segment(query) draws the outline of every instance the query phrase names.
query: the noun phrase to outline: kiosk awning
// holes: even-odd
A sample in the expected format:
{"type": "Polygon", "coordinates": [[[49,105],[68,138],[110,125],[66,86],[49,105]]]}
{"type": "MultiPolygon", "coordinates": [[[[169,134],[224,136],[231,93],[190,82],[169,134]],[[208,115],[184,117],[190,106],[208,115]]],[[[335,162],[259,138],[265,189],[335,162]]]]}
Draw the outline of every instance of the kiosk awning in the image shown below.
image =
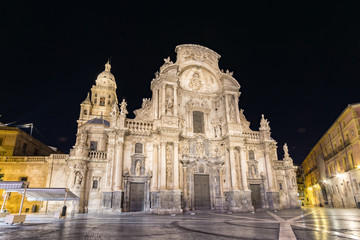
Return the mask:
{"type": "MultiPolygon", "coordinates": [[[[29,188],[27,189],[26,190],[26,196],[28,200],[35,201],[64,201],[66,197],[66,200],[77,200],[80,198],[79,197],[66,188],[29,188]]],[[[17,192],[23,194],[25,190],[26,189],[9,189],[5,191],[12,192],[17,192]]]]}
{"type": "Polygon", "coordinates": [[[22,189],[29,186],[29,183],[25,181],[0,181],[0,189],[6,189],[4,190],[13,189],[22,189]]]}
{"type": "Polygon", "coordinates": [[[67,188],[28,188],[29,184],[29,182],[23,181],[0,181],[0,189],[3,189],[7,192],[17,192],[21,194],[24,194],[26,188],[26,196],[28,200],[35,201],[55,201],[74,200],[78,200],[79,198],[78,196],[73,193],[67,188]]]}

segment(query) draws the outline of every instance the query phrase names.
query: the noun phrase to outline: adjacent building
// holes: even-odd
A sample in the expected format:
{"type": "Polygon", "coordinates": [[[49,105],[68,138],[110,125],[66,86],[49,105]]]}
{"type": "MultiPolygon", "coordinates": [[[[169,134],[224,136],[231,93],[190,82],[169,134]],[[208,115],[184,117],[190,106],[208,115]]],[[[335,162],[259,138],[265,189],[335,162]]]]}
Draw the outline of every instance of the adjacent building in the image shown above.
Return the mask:
{"type": "Polygon", "coordinates": [[[301,165],[304,170],[305,180],[305,184],[307,192],[307,197],[310,205],[321,206],[338,207],[343,208],[360,207],[360,130],[359,124],[360,116],[360,103],[348,105],[345,109],[331,126],[312,149],[301,165]]]}
{"type": "Polygon", "coordinates": [[[55,153],[55,150],[51,148],[42,142],[38,140],[22,130],[16,127],[0,126],[0,156],[48,156],[51,154],[55,153]]]}
{"type": "MultiPolygon", "coordinates": [[[[125,100],[118,101],[116,93],[117,85],[109,61],[105,65],[105,70],[99,74],[85,100],[81,103],[76,142],[69,155],[53,155],[43,160],[46,169],[45,185],[51,187],[67,187],[81,198],[73,207],[79,212],[106,212],[141,211],[160,214],[202,210],[227,211],[253,211],[260,208],[275,209],[294,208],[299,206],[297,196],[296,169],[285,145],[283,159],[277,157],[277,143],[271,136],[269,121],[262,114],[258,130],[252,130],[243,110],[239,108],[240,85],[233,76],[232,72],[220,70],[218,64],[221,55],[205,47],[191,44],[176,46],[177,59],[174,63],[167,57],[150,84],[153,98],[144,98],[140,109],[134,111],[136,117],[132,119],[128,118],[127,104],[125,100]]],[[[49,203],[46,208],[50,211],[58,207],[49,203]]]]}

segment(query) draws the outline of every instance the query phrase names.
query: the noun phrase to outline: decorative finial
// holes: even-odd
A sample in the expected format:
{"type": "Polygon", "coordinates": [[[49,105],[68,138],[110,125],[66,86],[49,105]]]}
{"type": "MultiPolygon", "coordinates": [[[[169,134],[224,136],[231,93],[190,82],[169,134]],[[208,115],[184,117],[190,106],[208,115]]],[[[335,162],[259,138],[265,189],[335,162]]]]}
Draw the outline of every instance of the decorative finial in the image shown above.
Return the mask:
{"type": "Polygon", "coordinates": [[[105,65],[105,71],[106,71],[110,72],[111,66],[111,57],[109,57],[107,63],[105,65]]]}

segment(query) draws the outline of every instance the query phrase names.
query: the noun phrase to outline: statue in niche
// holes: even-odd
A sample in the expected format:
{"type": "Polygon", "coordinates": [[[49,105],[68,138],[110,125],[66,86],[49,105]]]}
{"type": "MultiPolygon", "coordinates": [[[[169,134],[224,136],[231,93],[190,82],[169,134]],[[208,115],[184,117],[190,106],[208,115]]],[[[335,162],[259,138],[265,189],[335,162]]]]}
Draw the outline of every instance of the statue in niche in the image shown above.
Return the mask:
{"type": "Polygon", "coordinates": [[[254,178],[256,177],[256,167],[253,165],[251,165],[251,177],[254,178]]]}
{"type": "Polygon", "coordinates": [[[229,101],[229,113],[230,121],[235,122],[236,115],[234,100],[234,96],[231,96],[230,100],[229,101]]]}
{"type": "Polygon", "coordinates": [[[195,74],[194,72],[190,81],[189,87],[193,90],[197,91],[198,90],[202,87],[202,85],[199,73],[195,72],[195,74]]]}
{"type": "Polygon", "coordinates": [[[123,99],[120,105],[121,110],[120,115],[124,115],[128,114],[127,108],[127,104],[125,100],[126,99],[123,99]]]}
{"type": "Polygon", "coordinates": [[[214,128],[215,139],[217,137],[221,137],[222,133],[221,124],[216,124],[214,128]]]}
{"type": "Polygon", "coordinates": [[[202,158],[203,158],[205,154],[204,149],[204,147],[202,142],[197,142],[196,145],[196,153],[197,157],[202,158]]]}
{"type": "Polygon", "coordinates": [[[260,130],[270,130],[269,122],[270,123],[267,119],[264,118],[264,114],[260,115],[262,116],[260,123],[260,130]]]}
{"type": "Polygon", "coordinates": [[[171,98],[166,98],[165,103],[166,111],[166,115],[172,115],[173,111],[173,99],[171,98]]]}
{"type": "Polygon", "coordinates": [[[166,94],[165,105],[166,115],[172,115],[173,113],[174,100],[173,97],[174,93],[173,95],[173,88],[171,86],[167,86],[166,88],[166,92],[165,96],[166,94]]]}
{"type": "Polygon", "coordinates": [[[79,185],[81,185],[82,181],[82,177],[83,179],[81,172],[77,171],[75,174],[75,180],[74,184],[79,185]]]}
{"type": "Polygon", "coordinates": [[[289,158],[288,147],[286,142],[283,147],[284,154],[284,158],[289,158]]]}
{"type": "Polygon", "coordinates": [[[135,169],[135,174],[136,176],[140,176],[141,172],[141,170],[140,161],[137,161],[135,169]]]}

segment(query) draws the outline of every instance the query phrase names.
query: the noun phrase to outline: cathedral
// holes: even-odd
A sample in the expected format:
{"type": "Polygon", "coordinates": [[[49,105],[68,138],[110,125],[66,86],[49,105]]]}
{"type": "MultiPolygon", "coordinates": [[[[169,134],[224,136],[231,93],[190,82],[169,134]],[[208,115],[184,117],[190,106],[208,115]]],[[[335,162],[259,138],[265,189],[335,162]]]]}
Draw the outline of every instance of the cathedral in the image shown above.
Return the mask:
{"type": "Polygon", "coordinates": [[[258,131],[251,130],[243,110],[239,108],[240,85],[234,77],[232,72],[220,70],[218,64],[221,55],[203,46],[185,43],[174,48],[177,55],[176,62],[167,57],[150,84],[152,98],[143,98],[141,108],[134,111],[135,119],[127,118],[128,111],[125,99],[119,101],[116,94],[117,85],[109,61],[105,65],[105,70],[99,74],[87,97],[80,105],[80,112],[76,142],[65,160],[66,186],[81,198],[75,206],[77,212],[101,212],[108,213],[140,211],[159,214],[164,214],[203,210],[242,212],[250,212],[260,208],[273,209],[298,208],[295,166],[284,144],[284,158],[279,160],[277,154],[277,143],[271,136],[269,121],[262,114],[258,131]]]}

